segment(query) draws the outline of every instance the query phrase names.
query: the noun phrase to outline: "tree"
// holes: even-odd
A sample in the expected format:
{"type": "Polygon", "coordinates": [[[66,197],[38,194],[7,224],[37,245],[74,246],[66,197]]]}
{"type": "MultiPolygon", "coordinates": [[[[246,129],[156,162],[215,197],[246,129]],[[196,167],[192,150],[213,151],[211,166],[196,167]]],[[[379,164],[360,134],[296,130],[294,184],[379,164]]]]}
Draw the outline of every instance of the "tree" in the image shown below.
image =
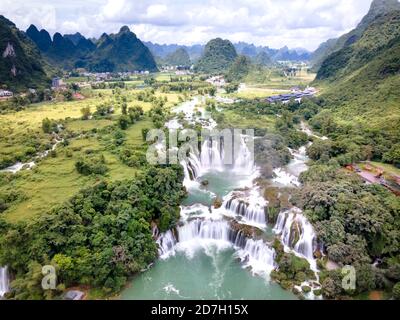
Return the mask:
{"type": "Polygon", "coordinates": [[[88,105],[87,107],[83,107],[81,110],[82,118],[83,120],[87,120],[90,119],[91,113],[90,107],[88,105]]]}
{"type": "Polygon", "coordinates": [[[123,102],[121,106],[122,114],[125,115],[127,114],[127,103],[125,102],[123,102]]]}
{"type": "Polygon", "coordinates": [[[209,95],[213,97],[214,95],[215,97],[215,95],[217,91],[218,90],[214,87],[210,87],[208,90],[209,95]]]}
{"type": "Polygon", "coordinates": [[[395,284],[392,291],[393,297],[396,300],[400,300],[400,282],[396,283],[398,284],[395,284]]]}
{"type": "Polygon", "coordinates": [[[130,123],[130,119],[129,117],[125,115],[121,115],[118,120],[118,124],[119,126],[122,130],[126,130],[128,127],[130,123]]]}
{"type": "Polygon", "coordinates": [[[42,120],[42,129],[44,133],[48,133],[48,134],[53,132],[54,130],[55,132],[56,125],[53,121],[47,118],[46,118],[42,120]]]}
{"type": "Polygon", "coordinates": [[[392,164],[400,168],[400,144],[394,144],[391,149],[383,155],[383,159],[384,161],[392,164]]]}

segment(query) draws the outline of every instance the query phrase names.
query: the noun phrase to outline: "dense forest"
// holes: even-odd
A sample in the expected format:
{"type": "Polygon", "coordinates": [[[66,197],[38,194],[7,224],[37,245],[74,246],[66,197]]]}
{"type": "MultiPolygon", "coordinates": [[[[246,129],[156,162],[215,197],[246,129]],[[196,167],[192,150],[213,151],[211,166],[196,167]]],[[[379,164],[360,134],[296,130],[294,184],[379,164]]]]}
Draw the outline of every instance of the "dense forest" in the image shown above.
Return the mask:
{"type": "Polygon", "coordinates": [[[129,180],[113,183],[100,181],[94,186],[81,191],[64,204],[31,221],[11,225],[0,219],[0,264],[10,266],[16,273],[16,279],[13,283],[13,296],[18,299],[35,299],[52,298],[58,291],[43,291],[41,286],[42,276],[42,265],[51,264],[58,265],[58,290],[78,284],[98,287],[109,293],[116,292],[124,286],[128,278],[146,267],[157,258],[157,248],[152,235],[151,221],[159,221],[161,230],[165,230],[174,225],[179,217],[179,205],[185,194],[181,183],[183,176],[181,167],[151,168],[129,180]]]}

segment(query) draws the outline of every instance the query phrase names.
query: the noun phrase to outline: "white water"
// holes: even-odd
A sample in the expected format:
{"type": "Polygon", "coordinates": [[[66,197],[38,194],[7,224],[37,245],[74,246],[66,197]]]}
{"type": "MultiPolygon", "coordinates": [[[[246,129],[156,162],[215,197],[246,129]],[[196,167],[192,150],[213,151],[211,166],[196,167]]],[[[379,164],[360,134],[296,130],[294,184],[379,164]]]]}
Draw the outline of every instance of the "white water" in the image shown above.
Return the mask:
{"type": "MultiPolygon", "coordinates": [[[[36,165],[35,161],[31,161],[26,163],[18,162],[13,165],[2,170],[0,170],[0,172],[9,172],[14,174],[22,170],[23,169],[31,170],[36,165]]],[[[46,150],[43,152],[37,154],[34,159],[37,160],[47,157],[49,155],[50,151],[54,151],[58,145],[60,143],[64,140],[61,139],[57,139],[50,150],[46,150]]]]}
{"type": "Polygon", "coordinates": [[[234,232],[230,227],[228,222],[223,220],[201,219],[195,219],[177,228],[179,241],[178,243],[170,230],[158,239],[159,251],[161,259],[166,259],[176,254],[176,252],[184,252],[188,258],[192,258],[198,250],[203,250],[207,251],[211,248],[215,248],[218,250],[224,250],[233,247],[236,251],[236,255],[242,263],[244,268],[250,268],[253,274],[269,277],[270,272],[275,268],[274,261],[275,252],[264,241],[260,240],[247,239],[241,232],[234,232]]]}
{"type": "MultiPolygon", "coordinates": [[[[174,255],[178,252],[183,252],[190,260],[198,250],[203,250],[207,253],[216,250],[225,250],[231,248],[235,249],[235,256],[241,261],[243,268],[249,268],[252,273],[268,278],[269,274],[276,266],[274,262],[275,252],[266,242],[247,238],[241,231],[233,231],[225,216],[233,218],[239,223],[265,229],[267,225],[265,209],[268,203],[262,196],[260,190],[253,182],[259,175],[258,169],[255,165],[246,140],[247,136],[242,136],[241,142],[233,164],[229,166],[225,164],[225,155],[223,145],[220,141],[208,140],[204,142],[199,153],[191,152],[187,160],[181,162],[185,173],[184,185],[193,194],[205,191],[201,187],[200,181],[203,176],[211,173],[218,175],[232,175],[241,181],[241,189],[229,193],[224,197],[222,206],[218,209],[198,203],[191,206],[181,207],[181,215],[180,224],[175,231],[169,231],[163,234],[158,238],[159,254],[161,259],[166,259],[174,255]]],[[[313,245],[315,234],[310,224],[301,213],[296,214],[291,212],[286,220],[286,214],[280,213],[275,230],[276,234],[280,234],[286,250],[290,250],[309,261],[312,268],[316,270],[316,264],[313,258],[313,245]],[[295,220],[299,229],[299,240],[295,243],[290,243],[292,225],[295,220]]],[[[306,163],[308,159],[304,147],[297,151],[291,150],[294,159],[286,168],[282,168],[275,171],[277,181],[285,185],[300,186],[298,179],[299,174],[307,169],[306,163]]],[[[200,118],[195,114],[199,100],[195,99],[177,108],[174,112],[184,112],[186,121],[190,123],[200,123],[205,115],[202,109],[200,118]]],[[[166,127],[178,127],[179,122],[171,120],[166,127]]],[[[213,119],[208,119],[209,123],[213,123],[213,119]]]]}
{"type": "Polygon", "coordinates": [[[252,239],[247,239],[246,243],[244,248],[239,250],[237,254],[243,264],[245,268],[250,267],[254,275],[255,274],[268,276],[275,267],[274,259],[275,255],[275,251],[271,248],[266,245],[261,239],[257,241],[252,239]]]}
{"type": "Polygon", "coordinates": [[[216,211],[221,213],[221,214],[237,218],[239,217],[238,222],[243,223],[257,227],[261,229],[265,229],[267,222],[265,211],[265,209],[268,204],[268,202],[261,196],[259,188],[255,187],[241,191],[236,191],[232,192],[225,197],[222,207],[216,211]]]}
{"type": "Polygon", "coordinates": [[[321,136],[323,137],[317,135],[310,129],[306,123],[302,121],[301,124],[301,131],[305,133],[310,137],[318,138],[319,139],[324,140],[328,140],[329,138],[325,136],[321,136]]]}
{"type": "Polygon", "coordinates": [[[159,236],[158,241],[157,239],[157,244],[159,248],[158,252],[161,259],[166,259],[172,255],[175,254],[175,246],[177,242],[176,238],[175,237],[172,232],[170,230],[165,233],[159,236]]]}
{"type": "Polygon", "coordinates": [[[0,298],[4,296],[4,294],[8,292],[9,290],[9,281],[8,268],[6,267],[0,267],[0,298]]]}
{"type": "Polygon", "coordinates": [[[316,235],[311,224],[298,208],[293,208],[290,210],[281,212],[278,217],[277,222],[273,230],[277,234],[281,236],[281,240],[287,251],[294,251],[295,254],[306,259],[310,264],[311,269],[316,272],[317,272],[316,260],[314,258],[314,252],[316,248],[316,235]],[[299,235],[298,241],[295,242],[296,233],[299,235]]]}

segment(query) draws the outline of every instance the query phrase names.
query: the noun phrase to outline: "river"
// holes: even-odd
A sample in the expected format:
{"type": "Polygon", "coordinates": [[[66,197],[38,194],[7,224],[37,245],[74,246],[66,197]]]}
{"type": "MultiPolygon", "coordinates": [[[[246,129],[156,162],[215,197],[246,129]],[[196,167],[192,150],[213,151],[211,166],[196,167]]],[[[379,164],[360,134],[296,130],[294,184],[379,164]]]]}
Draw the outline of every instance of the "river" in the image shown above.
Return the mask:
{"type": "MultiPolygon", "coordinates": [[[[134,277],[121,295],[121,299],[256,299],[281,300],[298,299],[293,293],[285,290],[270,280],[270,272],[276,268],[274,250],[271,246],[272,239],[278,235],[287,250],[307,259],[313,270],[317,272],[316,265],[313,255],[315,244],[315,235],[311,225],[297,207],[281,213],[275,227],[268,223],[265,209],[268,204],[255,180],[260,175],[259,170],[249,157],[247,136],[243,136],[239,155],[235,158],[233,166],[223,166],[224,153],[219,150],[217,145],[208,141],[203,142],[200,155],[191,154],[188,160],[181,163],[185,173],[184,183],[189,194],[181,206],[181,218],[178,227],[158,236],[159,260],[148,270],[134,277]],[[300,238],[297,243],[290,243],[290,234],[294,221],[299,228],[300,238]],[[258,231],[256,237],[243,234],[241,226],[258,231]],[[215,197],[221,198],[221,203],[215,207],[215,197]],[[209,183],[205,187],[200,183],[205,180],[209,183]]],[[[294,158],[289,165],[275,170],[275,178],[271,182],[284,187],[299,187],[298,175],[307,169],[305,147],[298,150],[291,150],[294,158]]],[[[195,98],[176,108],[175,113],[183,112],[185,120],[190,123],[200,123],[206,127],[212,128],[216,126],[215,122],[205,110],[199,108],[200,98],[195,98]]],[[[181,127],[177,117],[167,123],[166,127],[176,129],[181,127]]],[[[315,284],[314,289],[320,288],[315,284]]],[[[158,230],[153,231],[158,235],[158,230]]]]}

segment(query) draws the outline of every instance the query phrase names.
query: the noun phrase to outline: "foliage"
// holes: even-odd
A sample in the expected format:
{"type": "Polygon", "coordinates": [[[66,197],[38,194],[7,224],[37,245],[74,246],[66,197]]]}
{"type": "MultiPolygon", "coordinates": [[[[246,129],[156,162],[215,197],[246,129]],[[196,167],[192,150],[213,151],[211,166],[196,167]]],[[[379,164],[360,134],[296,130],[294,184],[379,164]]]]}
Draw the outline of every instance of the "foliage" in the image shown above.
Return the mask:
{"type": "Polygon", "coordinates": [[[230,82],[235,81],[240,81],[244,79],[249,73],[252,66],[251,60],[247,57],[241,55],[236,58],[234,62],[228,70],[226,79],[230,82]]]}
{"type": "Polygon", "coordinates": [[[210,41],[206,44],[203,55],[199,60],[195,66],[195,69],[200,72],[211,73],[217,73],[228,70],[235,60],[237,56],[236,51],[232,43],[228,40],[223,40],[219,38],[210,41]]]}
{"type": "Polygon", "coordinates": [[[49,80],[45,72],[45,63],[36,47],[23,32],[19,31],[13,23],[2,16],[0,16],[0,51],[3,55],[8,47],[8,56],[3,56],[0,60],[0,83],[4,84],[13,91],[23,91],[29,88],[42,89],[49,86],[49,80]]]}
{"type": "Polygon", "coordinates": [[[79,159],[75,164],[75,167],[78,172],[83,175],[89,175],[94,174],[103,175],[108,171],[107,167],[105,163],[105,159],[103,155],[97,156],[99,157],[93,156],[89,156],[89,155],[79,159]]]}
{"type": "Polygon", "coordinates": [[[172,225],[178,220],[180,202],[185,193],[182,186],[183,174],[181,167],[157,168],[153,167],[131,180],[112,183],[102,181],[91,187],[81,191],[67,202],[48,213],[31,221],[11,225],[0,220],[0,264],[9,266],[16,276],[12,284],[14,298],[20,299],[42,299],[46,293],[42,289],[38,280],[38,273],[42,266],[50,263],[56,265],[59,282],[67,287],[78,284],[101,288],[107,292],[121,289],[128,277],[144,268],[156,258],[157,252],[155,242],[152,237],[150,222],[161,218],[169,212],[168,225],[172,225]]]}
{"type": "Polygon", "coordinates": [[[394,285],[392,293],[393,293],[393,298],[397,300],[400,300],[400,282],[398,282],[398,283],[394,285]]]}

